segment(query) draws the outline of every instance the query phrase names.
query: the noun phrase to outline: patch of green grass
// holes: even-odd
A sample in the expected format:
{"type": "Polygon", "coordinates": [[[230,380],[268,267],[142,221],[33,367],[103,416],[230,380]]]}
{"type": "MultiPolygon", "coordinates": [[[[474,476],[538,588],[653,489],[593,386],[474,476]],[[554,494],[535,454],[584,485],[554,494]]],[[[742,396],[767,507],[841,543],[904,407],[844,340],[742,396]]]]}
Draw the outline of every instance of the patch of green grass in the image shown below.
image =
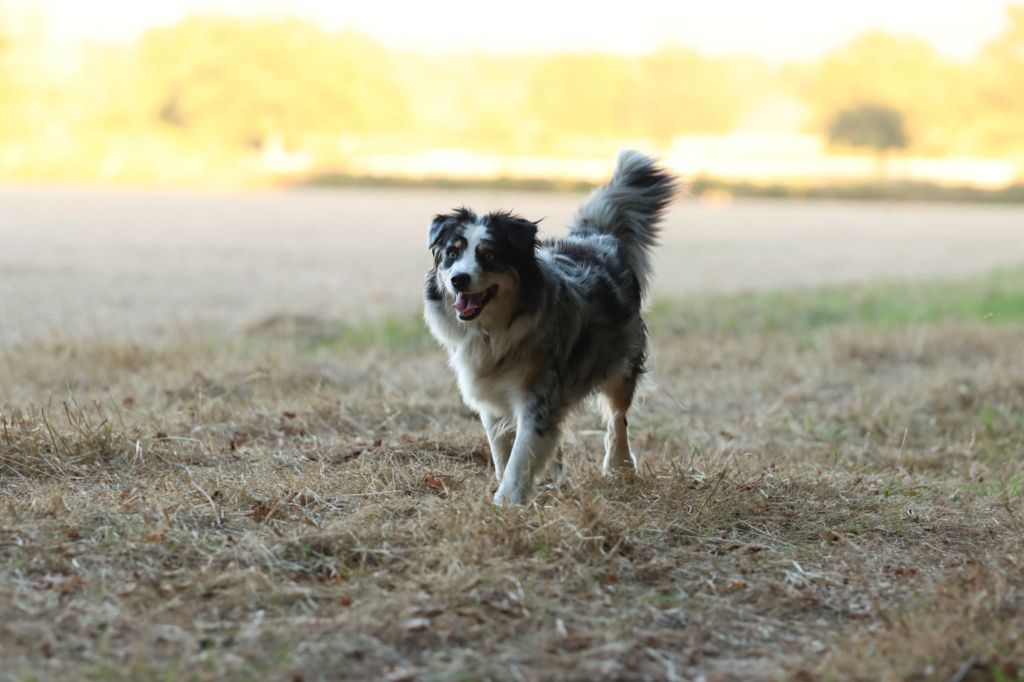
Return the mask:
{"type": "Polygon", "coordinates": [[[420,316],[396,316],[390,315],[357,324],[338,326],[336,333],[323,333],[309,339],[309,347],[313,349],[320,348],[348,348],[359,350],[374,348],[384,348],[397,351],[407,351],[418,350],[432,342],[425,324],[420,316]]]}
{"type": "Polygon", "coordinates": [[[359,319],[353,321],[331,317],[281,314],[273,315],[250,326],[241,341],[234,344],[242,353],[260,353],[269,345],[284,343],[301,352],[332,351],[363,351],[371,349],[394,351],[419,351],[433,342],[422,318],[418,313],[404,313],[395,313],[359,319]]]}
{"type": "Polygon", "coordinates": [[[350,351],[365,351],[371,349],[382,349],[394,352],[415,352],[434,344],[420,315],[388,315],[349,323],[336,320],[320,320],[308,327],[290,331],[284,335],[299,351],[314,352],[323,350],[335,352],[350,351]]]}
{"type": "MultiPolygon", "coordinates": [[[[1024,267],[996,271],[988,275],[963,281],[908,282],[874,285],[800,289],[653,301],[648,318],[657,331],[730,334],[779,332],[801,335],[824,327],[848,324],[877,328],[892,328],[914,323],[953,322],[995,323],[1024,323],[1024,267]]],[[[436,347],[421,317],[414,313],[389,315],[355,322],[318,319],[290,321],[280,329],[271,326],[268,333],[289,339],[302,351],[363,351],[373,348],[402,353],[417,352],[436,347]]],[[[809,336],[806,344],[814,345],[809,336]]]]}
{"type": "Polygon", "coordinates": [[[891,283],[879,285],[836,287],[709,297],[681,302],[658,300],[651,307],[651,319],[656,323],[682,322],[685,330],[727,333],[800,332],[841,324],[853,324],[879,328],[890,328],[913,323],[954,322],[1024,323],[1024,267],[996,271],[986,276],[960,281],[891,283]]]}

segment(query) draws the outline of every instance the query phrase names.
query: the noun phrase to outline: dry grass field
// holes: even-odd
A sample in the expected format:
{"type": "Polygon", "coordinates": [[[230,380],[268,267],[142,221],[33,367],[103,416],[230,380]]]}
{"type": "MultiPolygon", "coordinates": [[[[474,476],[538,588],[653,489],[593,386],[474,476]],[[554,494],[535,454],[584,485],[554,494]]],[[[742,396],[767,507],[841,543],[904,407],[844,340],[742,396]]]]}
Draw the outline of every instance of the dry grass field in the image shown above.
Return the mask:
{"type": "MultiPolygon", "coordinates": [[[[691,680],[1024,680],[1024,268],[978,273],[1000,263],[979,246],[937,237],[902,255],[916,281],[870,283],[899,277],[884,249],[856,249],[857,230],[836,228],[841,251],[792,238],[778,278],[751,272],[770,237],[726,240],[729,232],[668,232],[659,286],[649,314],[654,350],[651,380],[631,419],[633,442],[646,462],[636,477],[602,478],[600,422],[587,410],[573,416],[566,440],[567,487],[546,490],[528,509],[496,509],[485,439],[416,313],[422,256],[418,231],[373,234],[345,258],[336,275],[358,293],[337,285],[316,299],[318,283],[330,281],[314,219],[296,218],[298,234],[275,252],[215,232],[205,238],[191,222],[178,234],[59,230],[36,193],[18,199],[39,230],[27,237],[0,218],[5,239],[0,359],[0,680],[88,679],[691,680]],[[678,271],[699,270],[708,259],[722,282],[730,268],[741,284],[695,294],[678,271]],[[382,284],[366,259],[398,243],[382,284]],[[818,256],[867,265],[855,273],[817,263],[818,256]],[[218,281],[211,251],[223,262],[224,282],[218,281]],[[182,287],[168,285],[177,262],[182,287]],[[703,238],[707,252],[684,249],[703,238]]],[[[794,210],[846,220],[876,214],[863,233],[873,241],[908,209],[832,204],[794,210]]],[[[1012,231],[977,220],[977,239],[1013,262],[1012,231]]],[[[118,210],[83,209],[65,220],[145,214],[121,201],[118,210]]],[[[913,218],[959,236],[942,206],[913,218]]],[[[761,211],[788,226],[780,206],[757,204],[736,209],[752,220],[761,211]]],[[[926,233],[907,228],[889,244],[909,244],[926,233]]],[[[670,227],[702,212],[686,205],[673,215],[670,227]]],[[[1022,215],[995,212],[995,222],[1022,215]]]]}

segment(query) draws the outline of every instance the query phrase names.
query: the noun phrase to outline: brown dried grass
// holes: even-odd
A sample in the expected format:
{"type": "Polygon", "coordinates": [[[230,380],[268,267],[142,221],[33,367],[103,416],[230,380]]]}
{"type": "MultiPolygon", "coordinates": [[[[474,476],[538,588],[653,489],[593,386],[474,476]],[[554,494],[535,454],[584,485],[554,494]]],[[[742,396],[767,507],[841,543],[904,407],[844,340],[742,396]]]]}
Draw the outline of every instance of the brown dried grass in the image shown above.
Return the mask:
{"type": "Polygon", "coordinates": [[[634,445],[648,462],[634,478],[601,478],[599,420],[588,412],[574,416],[566,443],[569,487],[545,491],[529,509],[497,509],[488,502],[494,484],[482,431],[460,403],[441,354],[422,345],[310,344],[301,327],[279,334],[158,346],[9,347],[3,385],[10,388],[0,427],[0,679],[45,679],[383,679],[948,679],[964,666],[973,679],[1020,679],[1024,659],[1022,602],[1024,363],[1021,327],[976,325],[906,326],[884,331],[852,325],[756,336],[687,332],[655,322],[654,382],[632,420],[634,445]]]}

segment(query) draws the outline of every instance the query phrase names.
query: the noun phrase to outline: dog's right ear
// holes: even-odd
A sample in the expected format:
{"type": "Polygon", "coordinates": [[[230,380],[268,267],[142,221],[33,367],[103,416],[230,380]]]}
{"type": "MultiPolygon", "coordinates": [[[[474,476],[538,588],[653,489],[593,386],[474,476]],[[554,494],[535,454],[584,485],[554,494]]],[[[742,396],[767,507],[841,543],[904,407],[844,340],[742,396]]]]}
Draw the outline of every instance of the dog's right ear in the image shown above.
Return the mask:
{"type": "Polygon", "coordinates": [[[465,223],[477,222],[477,215],[466,207],[462,207],[446,214],[437,214],[432,221],[428,237],[428,246],[430,250],[434,251],[451,236],[451,233],[465,223]]]}
{"type": "Polygon", "coordinates": [[[431,224],[428,239],[428,248],[433,251],[442,241],[450,228],[450,224],[454,221],[454,216],[450,214],[437,214],[434,218],[431,224]]]}

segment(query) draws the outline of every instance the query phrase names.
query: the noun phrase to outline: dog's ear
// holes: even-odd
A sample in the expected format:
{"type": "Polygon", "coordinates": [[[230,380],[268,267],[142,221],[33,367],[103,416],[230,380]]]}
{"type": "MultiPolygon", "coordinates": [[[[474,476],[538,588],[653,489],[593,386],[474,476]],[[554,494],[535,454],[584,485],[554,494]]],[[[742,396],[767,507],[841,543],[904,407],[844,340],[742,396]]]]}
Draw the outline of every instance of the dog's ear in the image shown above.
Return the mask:
{"type": "Polygon", "coordinates": [[[514,250],[523,255],[532,255],[536,248],[537,240],[538,223],[508,212],[498,212],[487,215],[487,224],[499,227],[514,250]]]}
{"type": "Polygon", "coordinates": [[[539,304],[543,294],[543,280],[536,255],[538,223],[507,212],[490,213],[486,218],[486,222],[501,244],[508,249],[509,263],[515,270],[519,278],[518,296],[520,304],[528,310],[539,304]]]}
{"type": "Polygon", "coordinates": [[[432,221],[428,237],[428,247],[431,251],[435,251],[439,245],[448,240],[452,232],[463,224],[477,222],[477,215],[472,211],[464,206],[446,214],[437,214],[432,221]]]}
{"type": "Polygon", "coordinates": [[[445,237],[454,222],[454,216],[450,214],[437,214],[432,221],[429,232],[428,239],[428,248],[433,252],[445,237]]]}

